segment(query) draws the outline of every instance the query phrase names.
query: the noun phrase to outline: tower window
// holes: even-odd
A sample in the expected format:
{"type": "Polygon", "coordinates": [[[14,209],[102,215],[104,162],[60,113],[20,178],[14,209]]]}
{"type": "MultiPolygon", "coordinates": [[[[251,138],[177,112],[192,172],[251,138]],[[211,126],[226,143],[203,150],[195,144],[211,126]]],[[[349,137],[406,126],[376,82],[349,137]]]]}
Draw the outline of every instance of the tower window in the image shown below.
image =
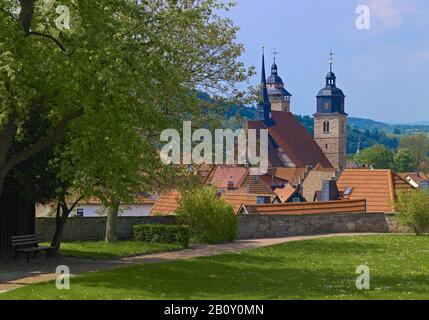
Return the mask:
{"type": "Polygon", "coordinates": [[[330,133],[330,125],[329,121],[325,121],[323,124],[323,133],[328,134],[326,133],[330,133]]]}

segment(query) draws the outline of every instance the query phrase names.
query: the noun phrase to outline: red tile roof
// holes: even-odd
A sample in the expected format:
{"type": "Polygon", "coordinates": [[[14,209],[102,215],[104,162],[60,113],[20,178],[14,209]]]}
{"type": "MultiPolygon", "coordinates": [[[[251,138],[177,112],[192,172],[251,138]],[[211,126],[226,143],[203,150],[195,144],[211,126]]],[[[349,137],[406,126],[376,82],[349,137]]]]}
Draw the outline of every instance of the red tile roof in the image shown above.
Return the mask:
{"type": "Polygon", "coordinates": [[[274,191],[281,203],[286,203],[296,192],[297,191],[296,188],[295,188],[289,184],[282,188],[278,188],[274,190],[274,191]]]}
{"type": "Polygon", "coordinates": [[[352,191],[348,199],[367,199],[367,212],[394,212],[393,201],[394,201],[398,190],[413,190],[413,187],[396,174],[389,170],[352,169],[346,169],[341,176],[337,183],[339,191],[343,193],[348,188],[352,188],[352,191]]]}
{"type": "Polygon", "coordinates": [[[361,199],[359,200],[347,200],[323,202],[305,203],[289,203],[283,204],[261,205],[245,205],[240,208],[239,214],[253,214],[276,215],[310,215],[340,213],[366,213],[366,201],[361,199]]]}
{"type": "MultiPolygon", "coordinates": [[[[283,152],[287,157],[297,167],[315,166],[319,164],[326,168],[332,167],[332,165],[327,158],[319,146],[305,128],[293,114],[289,112],[285,112],[273,111],[272,113],[275,125],[269,128],[268,127],[269,135],[274,142],[275,143],[270,143],[269,149],[270,163],[275,167],[286,167],[280,159],[281,165],[278,163],[280,158],[279,158],[278,154],[283,152]]],[[[265,128],[264,124],[260,121],[247,121],[247,129],[260,129],[265,128]]]]}
{"type": "Polygon", "coordinates": [[[237,188],[241,187],[248,174],[248,169],[243,167],[237,167],[233,166],[229,167],[225,166],[216,167],[212,177],[208,182],[218,188],[222,189],[226,189],[228,186],[228,182],[231,181],[234,183],[234,187],[237,188]]]}
{"type": "MultiPolygon", "coordinates": [[[[162,194],[151,210],[150,215],[173,215],[178,206],[181,197],[181,193],[177,191],[170,191],[162,194]]],[[[221,198],[225,201],[225,203],[233,206],[235,212],[237,212],[241,205],[257,204],[257,199],[261,196],[270,197],[271,202],[275,199],[273,194],[248,194],[228,191],[221,194],[221,198]]]]}
{"type": "Polygon", "coordinates": [[[299,180],[304,177],[303,176],[306,171],[306,168],[272,168],[268,170],[268,174],[266,175],[277,177],[277,178],[285,180],[294,185],[298,184],[299,180]]]}
{"type": "Polygon", "coordinates": [[[178,201],[179,201],[181,197],[181,193],[175,190],[171,191],[162,193],[152,208],[150,212],[150,215],[172,215],[177,208],[178,206],[178,201]]]}

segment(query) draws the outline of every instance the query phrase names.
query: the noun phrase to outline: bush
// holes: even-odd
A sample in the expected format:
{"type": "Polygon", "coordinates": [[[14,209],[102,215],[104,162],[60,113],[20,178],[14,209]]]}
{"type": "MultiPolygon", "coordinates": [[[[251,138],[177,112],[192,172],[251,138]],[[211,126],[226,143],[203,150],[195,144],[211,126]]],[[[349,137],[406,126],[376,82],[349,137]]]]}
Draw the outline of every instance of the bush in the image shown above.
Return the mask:
{"type": "Polygon", "coordinates": [[[136,225],[133,229],[133,238],[135,241],[139,241],[151,243],[160,243],[179,244],[188,247],[190,240],[190,230],[188,226],[174,225],[136,225]]]}
{"type": "Polygon", "coordinates": [[[205,187],[199,189],[183,192],[178,208],[176,211],[178,223],[190,226],[192,240],[199,243],[215,244],[220,243],[232,242],[236,239],[237,231],[237,218],[233,211],[233,207],[224,203],[224,201],[218,198],[216,189],[212,187],[205,187]]]}
{"type": "Polygon", "coordinates": [[[429,230],[429,196],[427,192],[420,190],[416,190],[411,192],[399,192],[397,199],[395,202],[395,207],[397,214],[397,221],[402,225],[410,228],[418,235],[422,235],[424,232],[429,230]]]}

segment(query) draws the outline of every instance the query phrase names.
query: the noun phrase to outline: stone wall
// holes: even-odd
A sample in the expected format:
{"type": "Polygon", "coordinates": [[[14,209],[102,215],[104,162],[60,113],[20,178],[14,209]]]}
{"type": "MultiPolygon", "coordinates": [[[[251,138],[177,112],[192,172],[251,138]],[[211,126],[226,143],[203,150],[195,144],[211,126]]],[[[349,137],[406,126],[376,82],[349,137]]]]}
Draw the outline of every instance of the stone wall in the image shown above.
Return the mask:
{"type": "Polygon", "coordinates": [[[376,214],[334,214],[312,215],[251,215],[239,217],[239,230],[238,239],[246,239],[269,238],[310,235],[337,233],[385,233],[389,232],[389,227],[386,219],[384,213],[376,214]]]}
{"type": "MultiPolygon", "coordinates": [[[[306,235],[311,235],[335,233],[391,233],[405,232],[409,231],[404,228],[398,227],[394,219],[394,215],[379,213],[361,214],[352,213],[348,214],[297,215],[245,215],[239,216],[239,224],[238,239],[247,239],[270,238],[306,235]]],[[[64,241],[104,240],[106,220],[105,216],[98,218],[70,218],[66,225],[64,237],[64,241]]],[[[134,225],[143,224],[175,224],[175,217],[120,217],[118,220],[118,237],[122,240],[127,240],[132,238],[132,230],[134,225]]],[[[55,228],[55,219],[49,218],[37,218],[36,223],[36,232],[46,240],[50,240],[54,234],[55,228]]]]}
{"type": "MultiPolygon", "coordinates": [[[[80,218],[74,217],[68,219],[65,229],[63,241],[82,241],[91,240],[96,241],[104,239],[105,235],[106,217],[88,218],[80,218]]],[[[175,220],[174,217],[118,217],[118,238],[121,240],[128,240],[132,238],[133,226],[141,224],[174,224],[175,220]]],[[[55,219],[51,218],[36,218],[36,233],[41,236],[44,241],[51,240],[55,231],[55,219]]]]}

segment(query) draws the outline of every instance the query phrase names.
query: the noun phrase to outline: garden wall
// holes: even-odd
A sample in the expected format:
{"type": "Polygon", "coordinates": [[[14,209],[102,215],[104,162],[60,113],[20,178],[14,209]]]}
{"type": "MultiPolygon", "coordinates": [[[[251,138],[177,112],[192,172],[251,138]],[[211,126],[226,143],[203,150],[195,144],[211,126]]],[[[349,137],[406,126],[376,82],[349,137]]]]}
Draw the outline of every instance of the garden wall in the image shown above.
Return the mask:
{"type": "MultiPolygon", "coordinates": [[[[90,240],[95,241],[100,240],[104,240],[105,237],[106,217],[82,218],[74,217],[68,219],[64,233],[63,241],[83,241],[90,240]]],[[[128,240],[132,238],[133,225],[142,224],[174,224],[175,220],[174,217],[118,217],[118,238],[121,240],[128,240]]],[[[46,241],[51,240],[55,231],[55,218],[36,218],[36,232],[46,241]]]]}
{"type": "MultiPolygon", "coordinates": [[[[334,233],[347,233],[351,232],[362,233],[391,233],[406,232],[409,230],[398,227],[394,220],[394,215],[380,213],[360,214],[351,213],[351,214],[296,215],[247,215],[239,216],[239,226],[238,239],[246,239],[269,238],[306,235],[312,235],[334,233]]],[[[105,233],[106,217],[98,217],[96,218],[70,218],[67,223],[65,230],[64,241],[103,240],[105,233]]],[[[175,217],[122,217],[118,219],[118,235],[121,240],[131,239],[133,226],[139,224],[175,224],[175,217]]],[[[54,234],[55,226],[55,219],[49,218],[37,218],[36,225],[36,232],[42,236],[45,240],[50,240],[54,234]]]]}
{"type": "Polygon", "coordinates": [[[272,238],[294,236],[313,235],[335,233],[388,233],[390,230],[385,214],[381,213],[360,214],[351,213],[349,214],[332,214],[310,215],[248,215],[239,217],[239,230],[238,239],[247,239],[272,238]]]}

